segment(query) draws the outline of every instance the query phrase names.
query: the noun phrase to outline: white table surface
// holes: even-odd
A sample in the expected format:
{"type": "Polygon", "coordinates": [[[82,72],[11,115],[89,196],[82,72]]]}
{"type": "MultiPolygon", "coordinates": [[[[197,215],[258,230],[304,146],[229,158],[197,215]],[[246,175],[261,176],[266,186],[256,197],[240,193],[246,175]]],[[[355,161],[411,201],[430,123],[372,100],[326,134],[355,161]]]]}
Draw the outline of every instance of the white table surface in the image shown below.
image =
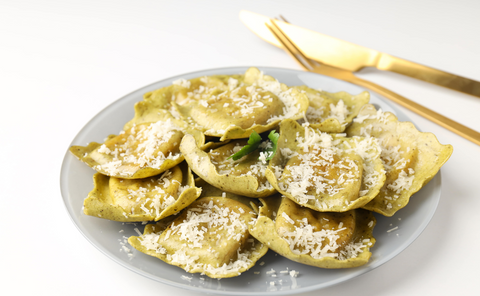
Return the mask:
{"type": "MultiPolygon", "coordinates": [[[[265,43],[243,26],[238,17],[239,10],[244,9],[271,16],[282,14],[292,23],[355,43],[480,81],[480,2],[475,0],[437,1],[252,1],[1,1],[0,5],[0,52],[1,140],[1,234],[0,249],[3,256],[0,281],[3,295],[11,295],[203,295],[162,284],[133,273],[109,259],[88,242],[73,224],[65,209],[60,192],[59,181],[62,160],[74,136],[95,114],[122,96],[150,83],[183,73],[212,68],[236,66],[263,66],[300,69],[283,51],[265,43]]],[[[480,295],[480,282],[478,278],[480,235],[478,228],[480,203],[480,147],[400,107],[422,130],[433,132],[441,143],[454,145],[454,153],[442,169],[442,197],[435,216],[420,237],[397,257],[367,274],[320,292],[333,295],[480,295]]],[[[365,69],[360,75],[480,132],[480,99],[398,75],[365,69]]],[[[321,293],[311,292],[300,295],[316,295],[321,293]]]]}

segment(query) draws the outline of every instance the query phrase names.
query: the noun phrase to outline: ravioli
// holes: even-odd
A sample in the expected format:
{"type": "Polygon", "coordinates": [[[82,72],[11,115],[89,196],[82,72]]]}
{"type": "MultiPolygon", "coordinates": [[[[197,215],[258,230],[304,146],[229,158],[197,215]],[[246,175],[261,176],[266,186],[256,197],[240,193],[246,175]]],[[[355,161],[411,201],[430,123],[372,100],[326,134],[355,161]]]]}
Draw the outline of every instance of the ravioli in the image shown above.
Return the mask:
{"type": "Polygon", "coordinates": [[[156,229],[154,225],[147,225],[143,235],[130,237],[128,241],[133,247],[142,252],[160,259],[169,264],[177,266],[191,273],[201,273],[213,278],[227,278],[237,276],[251,268],[269,249],[250,235],[248,231],[248,224],[253,222],[256,215],[249,206],[231,199],[220,197],[204,197],[194,202],[184,211],[163,231],[161,226],[156,229]]]}
{"type": "MultiPolygon", "coordinates": [[[[298,204],[318,211],[329,212],[342,212],[361,207],[374,198],[374,192],[367,194],[366,184],[362,184],[362,180],[366,180],[364,173],[372,160],[367,158],[362,158],[352,146],[353,142],[346,146],[345,141],[352,141],[339,135],[330,135],[311,128],[307,124],[303,127],[293,120],[284,120],[280,125],[280,135],[276,153],[270,162],[266,172],[266,177],[275,189],[298,204]]],[[[380,170],[380,176],[382,168],[374,165],[375,169],[380,170]]],[[[382,182],[381,175],[378,182],[382,182]]]]}
{"type": "Polygon", "coordinates": [[[371,256],[369,249],[376,243],[372,233],[376,221],[372,213],[362,209],[352,210],[347,212],[337,213],[318,212],[302,207],[285,197],[273,196],[260,199],[264,205],[260,208],[260,214],[255,224],[249,226],[250,233],[277,253],[289,259],[303,264],[330,269],[358,267],[367,263],[371,256]]]}
{"type": "Polygon", "coordinates": [[[144,94],[143,100],[135,104],[135,115],[118,135],[111,135],[102,143],[93,142],[85,146],[72,146],[69,151],[95,170],[93,189],[84,201],[84,214],[120,222],[154,222],[145,226],[143,235],[129,237],[129,242],[135,249],[192,273],[201,273],[213,278],[235,277],[250,269],[270,248],[278,254],[297,262],[322,268],[348,268],[360,266],[368,262],[371,256],[370,249],[376,242],[372,234],[376,221],[371,211],[390,216],[407,204],[410,197],[430,180],[451,155],[452,146],[440,144],[433,134],[418,132],[411,123],[400,123],[394,115],[368,105],[369,95],[366,91],[354,96],[345,92],[331,93],[302,86],[290,87],[252,67],[243,74],[206,76],[190,79],[176,79],[171,85],[144,94]],[[258,134],[276,130],[268,136],[271,142],[260,142],[258,134]],[[235,154],[244,156],[238,160],[228,159],[235,154]]]}
{"type": "Polygon", "coordinates": [[[310,126],[323,132],[336,133],[340,133],[344,131],[346,126],[356,117],[362,106],[368,103],[371,95],[366,91],[363,92],[357,95],[352,95],[346,92],[329,93],[329,92],[313,89],[306,86],[297,86],[295,88],[305,93],[309,100],[309,106],[306,113],[305,118],[310,124],[310,126]]]}
{"type": "MultiPolygon", "coordinates": [[[[179,150],[180,142],[184,135],[183,123],[176,120],[169,115],[165,113],[163,118],[159,121],[151,123],[143,123],[135,125],[116,136],[114,135],[109,136],[103,144],[92,142],[85,147],[81,146],[73,146],[69,149],[75,156],[97,171],[105,175],[119,178],[132,179],[139,179],[157,175],[173,167],[184,160],[179,150]]],[[[198,142],[205,139],[201,137],[197,137],[198,142]]]]}
{"type": "Polygon", "coordinates": [[[365,105],[361,110],[351,126],[346,131],[349,136],[355,136],[372,137],[377,139],[382,149],[381,158],[386,170],[386,180],[378,195],[363,208],[388,216],[392,216],[399,210],[408,204],[410,197],[430,181],[448,159],[453,151],[452,145],[441,145],[433,134],[419,132],[411,122],[399,122],[396,116],[389,112],[377,111],[373,105],[365,105]]]}
{"type": "Polygon", "coordinates": [[[196,78],[190,80],[180,79],[175,80],[171,85],[144,94],[143,101],[135,103],[135,117],[125,125],[125,129],[131,128],[135,124],[146,122],[155,122],[159,120],[159,115],[166,111],[179,120],[181,117],[174,105],[176,104],[183,105],[187,103],[186,99],[190,96],[195,100],[200,100],[204,97],[208,97],[214,95],[227,91],[232,85],[232,80],[237,82],[243,77],[240,75],[217,75],[215,76],[208,76],[196,78]]]}
{"type": "Polygon", "coordinates": [[[193,137],[186,135],[181,143],[180,149],[186,160],[190,168],[200,177],[207,182],[221,190],[244,196],[253,197],[262,197],[274,194],[276,191],[268,181],[265,175],[265,170],[267,167],[267,162],[259,159],[260,153],[258,150],[247,155],[236,161],[228,158],[237,151],[247,144],[247,140],[238,140],[232,141],[225,145],[207,152],[202,151],[196,144],[193,137]]]}
{"type": "Polygon", "coordinates": [[[242,79],[229,79],[229,88],[225,91],[211,90],[201,86],[195,89],[193,84],[187,84],[185,90],[177,93],[174,104],[182,118],[192,126],[209,136],[220,137],[222,141],[230,139],[248,138],[252,131],[259,133],[270,130],[277,126],[280,121],[286,118],[299,119],[308,108],[308,99],[306,95],[277,81],[271,76],[265,75],[256,68],[249,68],[242,79]]]}
{"type": "Polygon", "coordinates": [[[337,146],[339,148],[343,151],[352,152],[357,154],[363,159],[363,168],[361,184],[359,195],[361,199],[361,204],[371,200],[377,195],[384,184],[386,179],[386,170],[380,157],[382,149],[376,138],[366,137],[368,138],[355,136],[350,138],[343,138],[337,146]]]}
{"type": "Polygon", "coordinates": [[[197,199],[201,193],[201,189],[196,187],[194,181],[193,176],[188,167],[184,166],[176,166],[157,176],[141,179],[121,179],[113,177],[109,177],[96,172],[94,176],[94,188],[84,201],[84,214],[120,222],[132,222],[157,221],[166,217],[177,213],[197,199]]]}

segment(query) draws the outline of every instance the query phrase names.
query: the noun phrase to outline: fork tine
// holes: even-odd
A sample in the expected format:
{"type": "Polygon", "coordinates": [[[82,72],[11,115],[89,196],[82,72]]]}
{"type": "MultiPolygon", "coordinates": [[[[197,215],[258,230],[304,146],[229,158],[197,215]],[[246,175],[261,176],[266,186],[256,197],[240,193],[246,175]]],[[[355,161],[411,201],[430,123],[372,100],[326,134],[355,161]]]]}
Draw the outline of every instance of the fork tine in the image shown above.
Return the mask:
{"type": "Polygon", "coordinates": [[[279,19],[286,23],[290,23],[281,15],[279,15],[279,19]]]}
{"type": "Polygon", "coordinates": [[[313,69],[314,65],[293,42],[277,25],[274,20],[271,20],[271,24],[266,23],[266,25],[284,47],[289,54],[305,69],[309,71],[313,69]]]}

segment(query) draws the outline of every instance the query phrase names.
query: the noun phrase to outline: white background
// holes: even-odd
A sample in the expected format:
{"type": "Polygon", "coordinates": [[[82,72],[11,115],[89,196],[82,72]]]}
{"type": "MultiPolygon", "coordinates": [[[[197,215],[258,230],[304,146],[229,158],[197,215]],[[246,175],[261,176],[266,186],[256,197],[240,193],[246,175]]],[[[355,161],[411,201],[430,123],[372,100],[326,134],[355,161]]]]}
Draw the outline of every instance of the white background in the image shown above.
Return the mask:
{"type": "MultiPolygon", "coordinates": [[[[238,17],[239,11],[244,9],[270,16],[283,15],[292,23],[361,45],[480,81],[480,1],[429,1],[379,1],[145,1],[1,1],[0,5],[0,46],[1,152],[0,249],[2,256],[0,283],[3,295],[203,295],[158,283],[129,271],[106,257],[87,241],[72,223],[63,204],[59,184],[61,162],[74,136],[94,115],[120,97],[147,84],[183,73],[212,68],[235,66],[264,66],[301,69],[286,53],[264,42],[243,26],[238,17]]],[[[420,237],[402,253],[384,265],[360,277],[320,291],[330,295],[480,295],[480,282],[478,276],[480,236],[478,228],[480,203],[480,147],[406,110],[401,108],[421,129],[436,134],[440,142],[454,145],[454,153],[442,169],[442,197],[435,216],[420,237]]],[[[358,76],[375,82],[480,132],[480,99],[397,75],[373,70],[364,70],[358,76]]],[[[313,292],[301,295],[318,295],[313,292]]]]}

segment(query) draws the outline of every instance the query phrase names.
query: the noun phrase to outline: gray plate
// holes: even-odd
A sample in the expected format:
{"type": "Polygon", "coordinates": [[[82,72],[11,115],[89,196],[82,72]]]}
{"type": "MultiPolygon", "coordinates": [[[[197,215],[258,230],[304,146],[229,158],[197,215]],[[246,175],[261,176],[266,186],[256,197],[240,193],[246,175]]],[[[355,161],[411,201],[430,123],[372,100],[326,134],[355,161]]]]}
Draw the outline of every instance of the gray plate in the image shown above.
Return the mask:
{"type": "MultiPolygon", "coordinates": [[[[135,228],[143,232],[142,224],[130,224],[110,221],[84,215],[82,211],[83,200],[92,189],[92,178],[94,171],[82,163],[67,151],[61,170],[61,191],[65,205],[75,225],[86,238],[103,253],[119,264],[139,274],[162,283],[177,287],[211,294],[232,295],[285,295],[306,292],[323,288],[343,282],[365,273],[387,262],[406,248],[421,234],[433,216],[439,202],[441,189],[441,180],[440,173],[413,197],[407,207],[399,211],[394,217],[389,218],[376,214],[378,223],[373,232],[377,242],[371,250],[373,254],[369,263],[359,268],[336,270],[329,270],[312,267],[293,262],[270,251],[261,260],[264,264],[258,264],[250,270],[235,278],[218,280],[195,274],[190,274],[177,267],[171,266],[157,259],[138,252],[127,244],[133,255],[131,259],[126,251],[120,251],[124,237],[136,235],[135,228]],[[297,279],[279,272],[287,269],[299,271],[297,279]],[[276,271],[277,277],[272,277],[266,272],[272,269],[276,271]]],[[[91,141],[102,142],[105,137],[111,134],[118,134],[125,123],[134,117],[134,103],[141,100],[144,93],[169,85],[178,78],[190,79],[201,76],[223,74],[243,74],[247,67],[236,67],[201,71],[170,78],[139,89],[114,102],[89,121],[74,139],[71,145],[85,145],[91,141]]],[[[331,92],[344,91],[354,94],[364,91],[360,87],[338,80],[312,73],[284,69],[259,67],[266,74],[271,75],[287,85],[305,85],[331,92]]],[[[410,121],[406,116],[384,99],[373,93],[370,101],[378,107],[396,114],[400,121],[410,121]]]]}

